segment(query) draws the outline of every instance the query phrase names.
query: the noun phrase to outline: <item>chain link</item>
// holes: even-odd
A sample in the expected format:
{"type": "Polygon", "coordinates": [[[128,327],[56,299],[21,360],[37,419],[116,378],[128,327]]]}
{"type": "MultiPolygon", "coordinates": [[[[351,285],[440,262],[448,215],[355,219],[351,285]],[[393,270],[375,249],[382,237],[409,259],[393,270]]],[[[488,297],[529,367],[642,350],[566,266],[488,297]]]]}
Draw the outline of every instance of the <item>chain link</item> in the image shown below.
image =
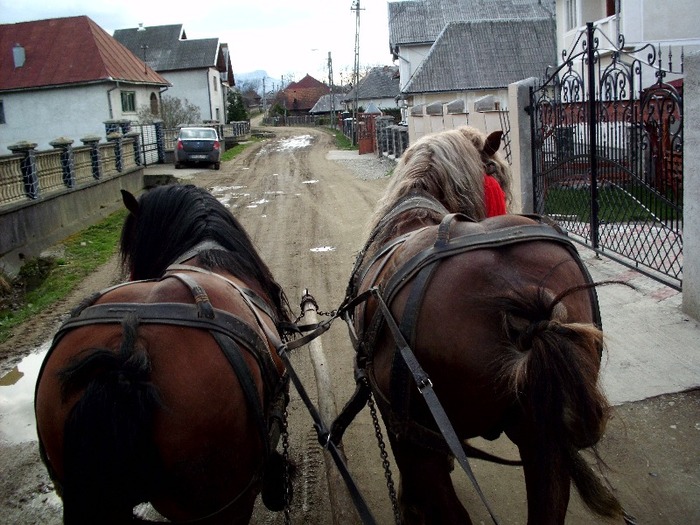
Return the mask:
{"type": "Polygon", "coordinates": [[[368,406],[369,406],[375,432],[377,439],[383,466],[389,494],[396,525],[401,525],[401,518],[399,510],[398,501],[389,462],[388,455],[386,451],[386,446],[383,437],[372,393],[370,392],[368,399],[368,406]]]}
{"type": "Polygon", "coordinates": [[[283,414],[282,429],[281,433],[284,463],[284,521],[285,525],[291,525],[291,513],[290,511],[292,495],[291,484],[291,478],[289,470],[289,443],[288,420],[288,412],[286,407],[283,414]]]}

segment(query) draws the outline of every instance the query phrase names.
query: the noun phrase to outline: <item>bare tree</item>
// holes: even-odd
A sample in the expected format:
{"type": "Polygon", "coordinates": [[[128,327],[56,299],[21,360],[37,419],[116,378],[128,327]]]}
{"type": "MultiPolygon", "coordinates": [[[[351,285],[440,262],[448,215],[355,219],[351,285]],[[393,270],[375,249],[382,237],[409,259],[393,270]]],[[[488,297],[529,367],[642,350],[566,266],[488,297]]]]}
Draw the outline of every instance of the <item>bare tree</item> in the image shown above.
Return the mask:
{"type": "Polygon", "coordinates": [[[151,123],[156,119],[162,119],[164,128],[171,129],[186,124],[193,124],[201,122],[201,114],[200,110],[196,105],[192,104],[185,98],[184,101],[177,97],[163,96],[161,102],[159,110],[159,115],[154,115],[149,106],[141,106],[137,114],[139,122],[144,123],[151,123]]]}

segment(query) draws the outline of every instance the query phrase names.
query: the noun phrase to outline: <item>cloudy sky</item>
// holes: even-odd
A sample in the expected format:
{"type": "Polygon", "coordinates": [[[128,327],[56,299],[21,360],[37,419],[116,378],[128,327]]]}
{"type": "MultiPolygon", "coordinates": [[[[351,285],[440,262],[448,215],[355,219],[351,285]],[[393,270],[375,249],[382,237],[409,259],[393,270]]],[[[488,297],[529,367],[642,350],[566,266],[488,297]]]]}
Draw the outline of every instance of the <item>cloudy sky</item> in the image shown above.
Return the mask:
{"type": "MultiPolygon", "coordinates": [[[[299,80],[307,73],[320,80],[328,80],[328,52],[332,55],[334,82],[350,81],[354,60],[356,14],[351,9],[354,0],[207,0],[199,1],[167,0],[0,0],[0,24],[81,15],[87,15],[111,35],[117,29],[137,27],[141,23],[145,26],[182,24],[189,39],[202,38],[216,38],[229,45],[234,73],[241,74],[264,69],[270,77],[278,79],[284,76],[299,80]]],[[[388,65],[392,63],[389,51],[386,0],[360,0],[360,66],[388,65]]]]}

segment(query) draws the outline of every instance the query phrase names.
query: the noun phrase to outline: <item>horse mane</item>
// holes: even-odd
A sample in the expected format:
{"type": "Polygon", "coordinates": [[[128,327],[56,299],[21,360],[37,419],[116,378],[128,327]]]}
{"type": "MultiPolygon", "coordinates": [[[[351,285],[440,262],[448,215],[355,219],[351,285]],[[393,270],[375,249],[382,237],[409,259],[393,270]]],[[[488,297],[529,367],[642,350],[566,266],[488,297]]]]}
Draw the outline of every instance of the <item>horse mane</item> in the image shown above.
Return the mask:
{"type": "Polygon", "coordinates": [[[280,320],[288,321],[291,317],[291,310],[282,288],[274,279],[268,267],[261,258],[243,227],[227,208],[206,190],[192,185],[173,184],[158,187],[146,192],[139,198],[137,216],[130,212],[123,226],[120,243],[120,251],[123,265],[135,280],[160,277],[177,258],[204,240],[213,240],[226,250],[211,249],[200,253],[199,263],[209,270],[221,269],[246,281],[252,279],[258,283],[277,309],[280,320]]]}
{"type": "Polygon", "coordinates": [[[465,126],[459,128],[423,136],[407,149],[399,160],[387,189],[370,221],[369,231],[373,231],[388,213],[401,201],[411,194],[420,193],[431,196],[445,207],[448,213],[462,213],[477,221],[486,218],[486,213],[483,193],[483,178],[487,165],[506,194],[507,202],[511,202],[510,177],[510,170],[507,163],[496,153],[488,154],[485,150],[487,139],[485,134],[473,127],[465,126]]]}

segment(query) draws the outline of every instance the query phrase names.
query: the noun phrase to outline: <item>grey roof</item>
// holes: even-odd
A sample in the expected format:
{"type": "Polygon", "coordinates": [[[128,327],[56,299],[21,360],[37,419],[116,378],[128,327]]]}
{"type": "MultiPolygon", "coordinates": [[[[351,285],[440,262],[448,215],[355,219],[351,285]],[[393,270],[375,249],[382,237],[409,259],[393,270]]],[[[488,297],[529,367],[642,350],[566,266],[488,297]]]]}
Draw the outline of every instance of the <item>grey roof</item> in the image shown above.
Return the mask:
{"type": "MultiPolygon", "coordinates": [[[[388,98],[394,98],[398,96],[400,92],[400,85],[399,70],[398,66],[381,66],[372,68],[359,82],[357,96],[358,100],[362,100],[388,98]]],[[[344,98],[345,101],[354,100],[355,94],[355,87],[344,98]]]]}
{"type": "Polygon", "coordinates": [[[389,36],[390,44],[395,52],[396,46],[415,44],[431,44],[450,22],[504,19],[553,18],[553,13],[541,4],[541,0],[411,0],[413,1],[388,2],[389,36]]]}
{"type": "Polygon", "coordinates": [[[115,30],[113,37],[141,59],[145,58],[145,62],[153,69],[158,72],[216,67],[221,71],[226,71],[221,66],[219,42],[217,38],[187,40],[182,25],[166,25],[164,26],[151,26],[141,29],[137,28],[121,29],[115,30]],[[146,50],[141,46],[147,46],[146,50]]]}
{"type": "Polygon", "coordinates": [[[343,109],[342,101],[346,95],[342,94],[334,93],[336,94],[329,94],[323,95],[309,111],[309,113],[313,114],[324,113],[330,113],[334,109],[336,112],[343,109]],[[333,108],[331,106],[331,102],[333,102],[333,108]]]}
{"type": "Polygon", "coordinates": [[[502,20],[467,22],[455,22],[448,24],[433,45],[429,53],[403,89],[403,93],[443,92],[503,88],[514,82],[530,77],[542,77],[548,65],[556,64],[555,23],[552,19],[531,19],[527,20],[502,20]]]}

